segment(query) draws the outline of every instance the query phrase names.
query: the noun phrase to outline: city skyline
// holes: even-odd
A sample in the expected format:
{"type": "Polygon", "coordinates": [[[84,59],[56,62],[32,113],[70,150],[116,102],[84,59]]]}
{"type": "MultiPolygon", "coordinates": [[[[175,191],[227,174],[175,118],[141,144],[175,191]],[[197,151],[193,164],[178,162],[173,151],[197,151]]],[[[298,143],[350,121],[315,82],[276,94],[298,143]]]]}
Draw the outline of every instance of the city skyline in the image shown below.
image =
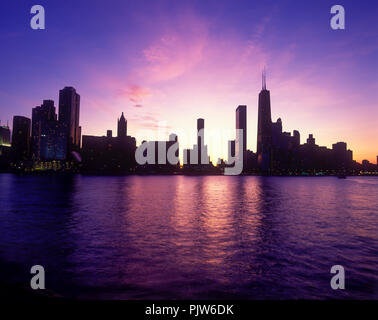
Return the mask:
{"type": "MultiPolygon", "coordinates": [[[[32,118],[18,114],[13,116],[13,125],[27,121],[28,145],[20,148],[19,154],[26,151],[25,158],[30,153],[31,159],[50,159],[63,160],[73,151],[84,152],[82,148],[84,139],[112,138],[113,129],[107,129],[106,134],[94,135],[82,135],[82,127],[79,123],[80,113],[80,96],[72,86],[66,86],[59,91],[59,109],[56,110],[54,100],[42,99],[43,103],[39,106],[32,108],[32,118]],[[68,129],[67,138],[65,147],[61,146],[64,133],[68,129]],[[45,155],[41,158],[41,147],[42,143],[45,155]]],[[[252,152],[256,157],[254,166],[267,173],[275,167],[279,169],[272,161],[276,158],[275,152],[283,152],[278,150],[274,151],[274,146],[288,148],[287,143],[301,146],[301,133],[297,130],[289,131],[283,131],[283,125],[280,117],[274,122],[271,115],[270,91],[267,87],[266,72],[265,67],[262,73],[261,90],[258,96],[259,103],[257,109],[258,117],[256,150],[249,150],[246,144],[247,134],[251,129],[248,130],[246,105],[239,105],[235,110],[236,119],[235,130],[243,129],[243,145],[241,149],[243,154],[243,164],[247,164],[247,152],[252,152]],[[283,139],[288,141],[280,141],[283,139]]],[[[178,155],[179,163],[186,165],[190,159],[186,152],[196,152],[198,157],[197,163],[206,163],[208,155],[208,161],[214,165],[229,161],[229,157],[235,155],[235,150],[240,149],[237,145],[238,138],[235,134],[233,140],[224,141],[224,132],[217,131],[216,142],[221,142],[223,147],[227,147],[227,157],[214,159],[208,153],[208,147],[204,137],[205,119],[197,118],[197,134],[194,138],[193,150],[182,146],[178,155]]],[[[374,165],[375,162],[364,159],[358,162],[345,141],[334,141],[331,148],[315,143],[314,134],[309,134],[307,138],[302,136],[302,140],[306,140],[309,144],[321,149],[336,150],[340,147],[351,154],[349,158],[361,164],[367,163],[374,165]]],[[[123,111],[117,122],[116,138],[127,137],[127,120],[123,111]]],[[[148,137],[138,144],[132,134],[128,137],[134,139],[134,146],[141,146],[144,141],[151,141],[152,137],[148,137]]],[[[175,132],[169,132],[169,142],[172,136],[176,136],[176,142],[178,138],[175,132]]],[[[159,127],[161,140],[166,140],[159,127]]],[[[11,127],[7,122],[7,126],[1,126],[9,131],[11,127]]],[[[8,137],[14,137],[13,128],[8,137]]],[[[103,139],[101,143],[110,143],[103,139]]],[[[3,146],[7,146],[6,139],[3,146]]],[[[378,165],[378,156],[375,157],[378,165]]],[[[21,133],[25,135],[26,131],[21,133]]]]}
{"type": "MultiPolygon", "coordinates": [[[[375,34],[369,31],[369,25],[378,9],[374,5],[367,11],[347,0],[344,5],[347,13],[346,31],[334,31],[329,26],[331,3],[305,4],[298,2],[279,4],[273,2],[265,4],[237,2],[237,10],[232,11],[226,2],[184,3],[157,2],[143,4],[115,2],[116,10],[111,13],[102,11],[102,2],[94,1],[89,8],[82,4],[75,4],[72,12],[72,4],[46,4],[46,31],[33,31],[23,19],[30,8],[25,4],[25,12],[20,12],[20,7],[7,2],[5,21],[13,32],[0,32],[5,49],[1,52],[3,73],[0,82],[1,119],[3,125],[15,115],[30,116],[30,110],[44,99],[58,101],[57,90],[71,84],[82,94],[80,122],[83,128],[82,135],[103,135],[108,128],[116,132],[115,116],[124,112],[128,121],[128,132],[137,139],[137,145],[145,138],[137,133],[148,127],[148,138],[153,139],[160,120],[168,133],[176,133],[180,129],[195,133],[195,118],[205,118],[207,132],[221,128],[229,130],[231,136],[223,137],[225,141],[234,139],[234,122],[229,120],[238,105],[246,105],[248,126],[247,149],[256,151],[257,129],[257,94],[261,86],[260,71],[266,64],[268,73],[268,86],[271,90],[272,121],[283,118],[285,131],[299,130],[302,144],[309,134],[313,134],[319,144],[330,148],[334,142],[346,141],[358,163],[365,159],[376,162],[377,110],[377,82],[373,67],[377,65],[375,34]],[[17,67],[6,64],[10,57],[17,67]],[[63,35],[67,41],[57,42],[63,35]]],[[[205,141],[209,146],[209,154],[214,162],[220,157],[227,159],[227,143],[219,145],[205,141]]],[[[191,142],[179,148],[191,148],[191,142]]]]}
{"type": "Polygon", "coordinates": [[[71,85],[59,90],[59,108],[57,113],[54,100],[43,100],[42,104],[32,109],[32,118],[15,115],[12,120],[14,129],[11,135],[9,127],[2,127],[1,138],[2,163],[8,163],[9,168],[27,170],[64,170],[73,171],[82,170],[91,172],[150,173],[217,174],[222,173],[227,174],[309,175],[337,175],[342,178],[348,174],[358,174],[377,171],[378,162],[375,164],[366,159],[359,163],[353,158],[353,150],[349,149],[346,142],[340,141],[333,143],[331,149],[317,144],[313,134],[309,134],[306,143],[300,144],[300,133],[297,129],[292,132],[283,131],[283,124],[280,117],[275,123],[271,118],[270,90],[268,90],[266,82],[265,67],[262,73],[262,84],[258,99],[257,148],[255,152],[246,148],[246,138],[248,131],[246,105],[239,105],[235,111],[235,140],[224,141],[222,133],[217,131],[216,140],[223,145],[226,143],[228,150],[227,159],[221,158],[213,162],[208,154],[208,147],[205,142],[205,119],[198,117],[196,141],[192,149],[180,149],[180,140],[176,133],[170,133],[168,142],[164,136],[160,141],[144,140],[137,146],[136,139],[127,133],[127,121],[123,112],[117,120],[117,133],[114,138],[111,130],[107,130],[105,135],[98,136],[90,135],[82,135],[82,128],[80,124],[80,96],[71,85]],[[11,148],[6,149],[9,143],[11,148]],[[183,166],[180,171],[180,162],[183,166]],[[171,150],[171,146],[176,148],[171,150]]]}

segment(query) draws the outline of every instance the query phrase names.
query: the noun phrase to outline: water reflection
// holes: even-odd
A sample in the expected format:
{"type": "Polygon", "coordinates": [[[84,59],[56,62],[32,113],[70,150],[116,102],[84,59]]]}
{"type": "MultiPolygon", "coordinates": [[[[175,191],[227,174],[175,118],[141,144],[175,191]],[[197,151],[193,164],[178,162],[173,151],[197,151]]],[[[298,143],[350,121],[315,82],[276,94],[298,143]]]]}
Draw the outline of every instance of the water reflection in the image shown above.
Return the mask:
{"type": "Polygon", "coordinates": [[[0,175],[1,232],[0,237],[0,257],[3,263],[14,262],[26,269],[32,264],[44,264],[53,275],[49,282],[51,288],[61,293],[78,297],[127,298],[260,298],[377,297],[377,279],[375,267],[378,263],[377,226],[377,180],[356,178],[342,181],[334,178],[214,177],[152,176],[106,177],[79,176],[63,177],[46,176],[42,177],[0,175]],[[352,290],[335,293],[329,288],[329,269],[332,264],[346,264],[352,290]]]}

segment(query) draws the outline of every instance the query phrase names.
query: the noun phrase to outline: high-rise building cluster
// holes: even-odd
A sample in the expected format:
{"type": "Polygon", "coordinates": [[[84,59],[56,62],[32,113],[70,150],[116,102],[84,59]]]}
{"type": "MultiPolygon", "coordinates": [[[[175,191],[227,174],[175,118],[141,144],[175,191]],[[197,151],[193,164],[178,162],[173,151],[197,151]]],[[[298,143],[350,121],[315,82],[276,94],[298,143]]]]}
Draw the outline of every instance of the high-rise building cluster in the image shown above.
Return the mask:
{"type": "MultiPolygon", "coordinates": [[[[251,173],[281,175],[307,175],[338,174],[342,175],[347,174],[358,174],[362,171],[369,172],[373,172],[377,171],[378,164],[372,164],[365,160],[360,164],[353,160],[353,152],[347,148],[346,142],[338,142],[332,145],[332,149],[322,146],[317,145],[312,133],[304,144],[300,144],[300,133],[296,130],[293,131],[293,135],[289,132],[283,132],[282,118],[278,118],[276,122],[272,122],[271,115],[271,109],[270,92],[266,86],[266,76],[264,71],[262,75],[262,89],[258,96],[258,116],[257,139],[257,152],[255,153],[246,149],[247,126],[246,121],[246,106],[239,106],[236,110],[236,129],[243,129],[243,162],[243,173],[251,173]]],[[[229,155],[234,156],[237,149],[237,140],[229,142],[229,155]]]]}
{"type": "Polygon", "coordinates": [[[80,96],[73,87],[66,87],[59,92],[59,118],[56,113],[56,108],[53,100],[43,100],[42,104],[32,109],[32,119],[22,116],[13,116],[13,123],[11,144],[9,149],[6,153],[7,162],[11,169],[28,171],[41,170],[72,170],[75,166],[75,152],[80,152],[81,128],[79,125],[80,105],[80,96]]]}
{"type": "Polygon", "coordinates": [[[376,165],[364,159],[361,164],[353,160],[353,152],[348,149],[346,142],[338,142],[332,145],[332,149],[317,145],[312,133],[302,145],[299,131],[284,132],[282,120],[278,118],[276,122],[272,122],[270,93],[266,85],[265,70],[262,76],[262,88],[258,96],[257,152],[247,150],[247,105],[239,105],[236,109],[235,140],[228,141],[228,160],[219,159],[215,167],[211,161],[205,141],[205,120],[201,118],[197,119],[197,142],[192,148],[183,150],[183,164],[179,159],[179,140],[176,134],[170,134],[168,141],[144,141],[137,147],[135,138],[127,134],[127,121],[123,112],[117,122],[117,135],[113,137],[112,129],[103,136],[82,135],[80,123],[80,96],[73,87],[66,87],[59,91],[59,106],[58,114],[53,100],[43,100],[42,104],[32,109],[32,117],[14,116],[13,121],[12,134],[8,125],[0,125],[0,170],[40,171],[82,171],[98,173],[115,172],[119,173],[208,174],[221,174],[236,163],[237,159],[242,160],[241,174],[288,175],[339,175],[369,173],[378,173],[378,155],[376,165]],[[139,163],[138,157],[147,160],[139,163]],[[142,150],[138,155],[139,146],[142,150]]]}

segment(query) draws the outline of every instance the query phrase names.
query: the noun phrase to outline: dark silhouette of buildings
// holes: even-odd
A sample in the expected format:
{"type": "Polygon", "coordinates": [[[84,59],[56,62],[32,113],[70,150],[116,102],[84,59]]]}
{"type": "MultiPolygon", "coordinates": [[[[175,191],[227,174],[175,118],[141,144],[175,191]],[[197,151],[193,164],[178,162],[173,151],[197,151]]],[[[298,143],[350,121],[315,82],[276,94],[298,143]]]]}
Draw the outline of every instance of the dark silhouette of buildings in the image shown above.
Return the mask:
{"type": "Polygon", "coordinates": [[[257,159],[256,154],[251,151],[247,149],[247,105],[239,105],[236,109],[235,116],[236,114],[236,126],[235,124],[236,132],[236,139],[228,142],[229,156],[226,166],[231,166],[235,165],[234,158],[236,162],[238,157],[237,156],[240,149],[241,151],[241,158],[243,162],[243,167],[242,174],[250,174],[256,172],[256,163],[257,159]],[[237,137],[239,136],[238,130],[242,130],[241,137],[237,137]],[[239,143],[239,139],[242,139],[242,144],[241,149],[239,143]]]}
{"type": "Polygon", "coordinates": [[[271,112],[270,95],[270,91],[266,89],[266,76],[264,70],[262,77],[262,89],[259,94],[258,103],[258,121],[257,144],[257,156],[259,169],[263,172],[269,173],[271,169],[272,153],[272,129],[271,112]]]}
{"type": "Polygon", "coordinates": [[[168,141],[144,141],[141,146],[150,146],[142,156],[148,158],[150,162],[136,162],[136,139],[127,135],[127,121],[123,113],[117,121],[117,136],[113,137],[111,130],[107,130],[106,136],[94,136],[84,135],[81,143],[81,129],[79,125],[80,109],[80,96],[73,87],[66,87],[59,91],[59,118],[57,119],[56,109],[53,100],[43,100],[42,104],[32,109],[32,120],[22,116],[14,116],[12,135],[8,126],[0,126],[0,169],[5,171],[9,168],[23,171],[48,170],[76,171],[80,169],[85,172],[104,173],[155,173],[218,174],[233,166],[232,160],[237,159],[237,153],[241,150],[243,161],[242,174],[304,175],[330,175],[344,176],[348,174],[378,174],[378,155],[376,165],[364,159],[361,164],[353,160],[353,151],[348,149],[345,142],[333,143],[332,149],[317,145],[312,133],[302,145],[299,131],[295,130],[291,133],[283,131],[283,124],[280,117],[273,123],[271,119],[270,91],[266,89],[266,74],[264,69],[262,76],[262,89],[259,94],[258,107],[257,153],[247,149],[247,105],[239,105],[236,109],[236,139],[228,142],[229,156],[227,163],[218,158],[217,168],[211,163],[204,137],[205,121],[201,118],[197,119],[197,142],[192,149],[183,149],[183,168],[180,167],[178,141],[176,134],[171,134],[168,141]],[[240,141],[240,137],[243,141],[240,149],[240,141]]]}
{"type": "Polygon", "coordinates": [[[299,164],[300,133],[296,130],[293,131],[293,137],[290,132],[282,132],[282,122],[281,118],[278,118],[277,121],[272,123],[272,132],[271,155],[271,166],[270,170],[277,174],[295,170],[299,164]]]}
{"type": "Polygon", "coordinates": [[[271,112],[270,93],[266,88],[266,75],[264,70],[262,80],[262,89],[259,94],[258,111],[257,161],[257,168],[259,173],[279,175],[284,174],[294,175],[303,174],[315,174],[319,175],[328,174],[342,175],[347,174],[357,174],[361,168],[357,162],[353,160],[353,152],[347,149],[347,145],[344,141],[333,144],[332,149],[322,146],[318,146],[312,134],[310,134],[306,142],[302,146],[300,143],[300,133],[296,130],[293,131],[293,135],[289,132],[283,132],[282,118],[278,118],[276,122],[271,122],[271,112]]]}
{"type": "Polygon", "coordinates": [[[168,141],[143,141],[142,144],[145,148],[143,151],[143,157],[146,159],[147,163],[138,165],[137,170],[138,173],[157,173],[159,174],[176,173],[180,170],[179,151],[179,146],[177,134],[171,133],[168,141]]]}
{"type": "Polygon", "coordinates": [[[378,172],[378,155],[377,158],[377,164],[373,164],[371,163],[367,160],[362,160],[361,167],[361,171],[364,173],[378,172]]]}
{"type": "Polygon", "coordinates": [[[67,155],[67,136],[65,127],[61,122],[57,121],[56,109],[52,100],[44,100],[42,105],[32,109],[32,126],[31,147],[33,160],[41,161],[65,160],[67,155]]]}
{"type": "Polygon", "coordinates": [[[77,151],[80,149],[81,133],[81,129],[79,125],[80,105],[80,96],[73,87],[66,87],[59,91],[59,121],[63,127],[66,133],[67,139],[67,154],[71,154],[72,151],[77,151]]]}
{"type": "Polygon", "coordinates": [[[8,126],[1,126],[0,124],[0,146],[10,147],[11,145],[11,141],[10,139],[11,135],[10,130],[8,126]]]}
{"type": "Polygon", "coordinates": [[[12,159],[15,163],[24,161],[28,160],[29,156],[30,148],[30,137],[31,121],[29,118],[22,116],[14,116],[13,121],[12,144],[12,159]]]}
{"type": "Polygon", "coordinates": [[[204,119],[200,118],[197,121],[197,144],[193,145],[193,149],[183,149],[183,166],[182,171],[184,174],[193,175],[220,174],[224,169],[226,165],[222,159],[218,159],[217,168],[213,165],[208,154],[208,148],[204,141],[204,132],[205,128],[204,123],[204,119]]]}
{"type": "Polygon", "coordinates": [[[183,149],[183,157],[184,163],[183,167],[185,173],[196,174],[212,173],[214,169],[209,157],[207,145],[204,144],[204,119],[200,118],[197,121],[197,144],[193,145],[193,149],[183,149]]]}
{"type": "MultiPolygon", "coordinates": [[[[236,129],[240,129],[243,130],[242,139],[242,148],[241,146],[242,153],[241,157],[243,158],[243,163],[245,164],[246,163],[247,139],[247,110],[246,105],[239,105],[236,110],[236,129]]],[[[235,145],[235,150],[239,150],[239,146],[235,145]]],[[[236,139],[236,144],[238,143],[239,139],[236,139]]]]}
{"type": "Polygon", "coordinates": [[[11,135],[10,130],[8,126],[1,126],[0,124],[0,170],[8,170],[11,159],[11,138],[10,140],[11,135]]]}
{"type": "Polygon", "coordinates": [[[46,122],[57,120],[55,108],[54,101],[50,100],[44,100],[41,106],[38,106],[32,109],[32,121],[31,142],[31,146],[32,156],[39,159],[40,157],[40,141],[42,133],[42,127],[46,122]]]}
{"type": "Polygon", "coordinates": [[[109,173],[115,172],[122,173],[132,172],[135,171],[136,164],[135,160],[136,142],[135,138],[126,135],[126,120],[122,112],[121,118],[118,120],[117,127],[118,136],[113,138],[111,130],[107,130],[106,136],[95,136],[83,135],[82,140],[82,148],[83,170],[88,172],[109,173]]]}
{"type": "Polygon", "coordinates": [[[127,122],[124,116],[123,112],[122,112],[121,116],[118,120],[117,133],[117,137],[119,138],[123,138],[127,136],[127,122]]]}
{"type": "Polygon", "coordinates": [[[205,154],[204,137],[204,119],[200,118],[198,119],[197,120],[197,141],[198,159],[198,164],[202,164],[202,159],[204,152],[205,154]]]}

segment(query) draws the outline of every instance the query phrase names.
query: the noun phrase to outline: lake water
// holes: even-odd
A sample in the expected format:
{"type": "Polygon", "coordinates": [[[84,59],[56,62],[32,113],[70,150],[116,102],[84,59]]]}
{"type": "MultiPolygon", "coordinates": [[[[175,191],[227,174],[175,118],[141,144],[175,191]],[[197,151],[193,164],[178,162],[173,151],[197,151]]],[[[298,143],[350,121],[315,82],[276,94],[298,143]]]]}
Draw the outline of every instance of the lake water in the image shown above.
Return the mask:
{"type": "Polygon", "coordinates": [[[0,174],[0,278],[11,283],[30,283],[30,267],[37,264],[45,267],[47,288],[67,297],[121,299],[214,299],[230,298],[249,299],[328,298],[363,298],[378,299],[378,177],[349,177],[343,180],[332,177],[306,177],[152,176],[102,177],[94,176],[26,176],[0,174]],[[345,269],[345,290],[332,290],[330,269],[334,265],[342,265],[345,269]]]}

